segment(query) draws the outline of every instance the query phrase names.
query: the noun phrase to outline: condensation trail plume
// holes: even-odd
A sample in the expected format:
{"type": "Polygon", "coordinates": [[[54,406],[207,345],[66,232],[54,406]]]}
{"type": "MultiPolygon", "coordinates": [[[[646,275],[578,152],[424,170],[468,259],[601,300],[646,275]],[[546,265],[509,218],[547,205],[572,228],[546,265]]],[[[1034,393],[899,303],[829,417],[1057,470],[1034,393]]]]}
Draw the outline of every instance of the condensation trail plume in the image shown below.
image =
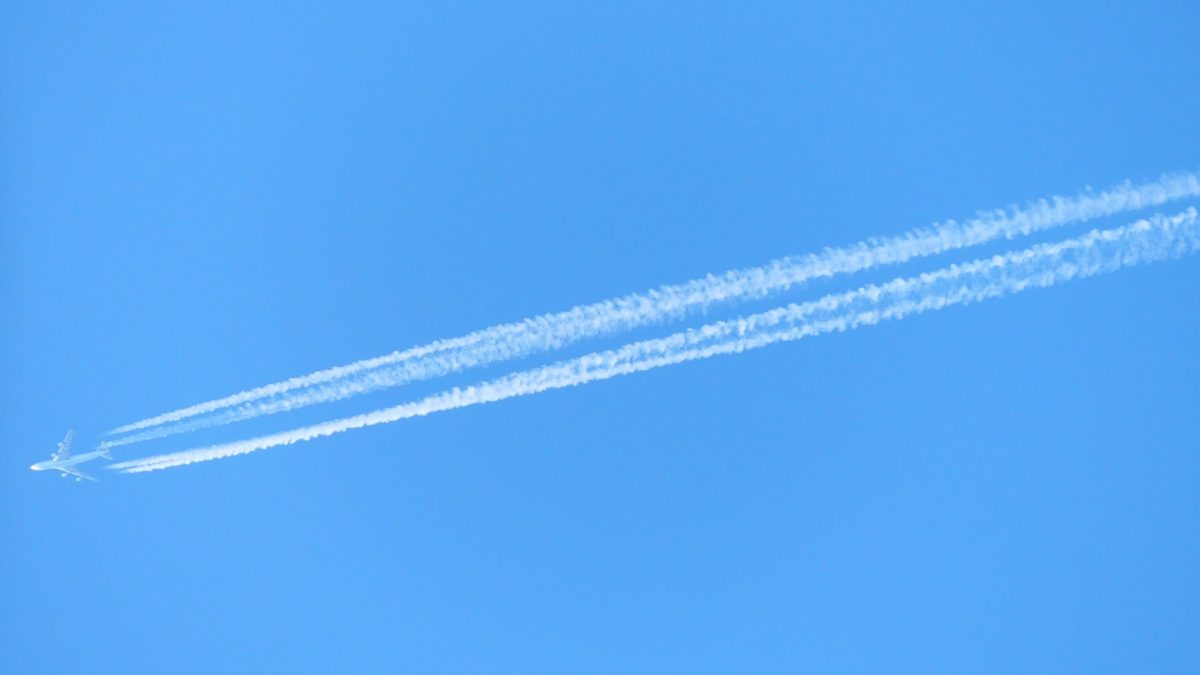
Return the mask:
{"type": "Polygon", "coordinates": [[[129,473],[145,472],[237,455],[337,434],[345,431],[612,378],[619,376],[832,332],[841,332],[960,304],[971,303],[1105,273],[1129,266],[1182,256],[1200,249],[1197,210],[1190,208],[1172,217],[1158,215],[1123,227],[1092,231],[1080,237],[1033,247],[859,289],[732,320],[719,322],[654,340],[648,340],[511,375],[475,386],[453,389],[415,401],[382,410],[243,441],[122,462],[111,467],[129,473]]]}
{"type": "Polygon", "coordinates": [[[109,434],[140,433],[103,443],[102,447],[113,447],[326,402],[557,348],[581,340],[669,320],[716,304],[761,298],[811,279],[853,272],[968,247],[1001,238],[1013,238],[1073,223],[1164,204],[1179,199],[1200,196],[1200,176],[1185,171],[1137,185],[1127,182],[1100,192],[1086,191],[1071,197],[1053,197],[1006,209],[982,212],[962,223],[953,220],[893,237],[874,238],[846,247],[828,248],[818,253],[780,259],[758,267],[730,271],[679,284],[488,328],[463,336],[308,374],[163,414],[113,429],[109,434]]]}

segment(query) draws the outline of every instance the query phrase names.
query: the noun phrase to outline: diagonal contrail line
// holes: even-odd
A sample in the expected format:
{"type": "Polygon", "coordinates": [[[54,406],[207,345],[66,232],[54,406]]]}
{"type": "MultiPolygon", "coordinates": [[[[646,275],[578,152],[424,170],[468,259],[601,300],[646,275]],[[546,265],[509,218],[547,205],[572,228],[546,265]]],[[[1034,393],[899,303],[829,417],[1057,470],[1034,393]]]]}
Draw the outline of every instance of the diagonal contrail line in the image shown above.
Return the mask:
{"type": "Polygon", "coordinates": [[[948,267],[932,272],[859,289],[732,320],[717,322],[654,340],[647,340],[514,374],[474,386],[452,389],[412,402],[368,413],[242,441],[117,463],[110,467],[128,473],[145,472],[237,455],[337,434],[345,431],[597,381],[722,354],[730,354],[826,333],[845,331],[960,304],[971,303],[1105,273],[1125,267],[1178,257],[1200,249],[1197,209],[1190,208],[1174,216],[1156,215],[1119,228],[1092,231],[1082,236],[948,267]]]}
{"type": "Polygon", "coordinates": [[[488,328],[459,338],[448,339],[274,383],[152,417],[113,429],[110,434],[140,432],[100,444],[104,447],[113,447],[326,402],[561,347],[576,341],[665,321],[720,303],[762,298],[814,278],[853,272],[971,246],[1001,238],[1012,238],[1073,223],[1158,205],[1184,198],[1200,196],[1200,177],[1186,171],[1136,185],[1128,181],[1098,193],[1088,191],[1069,197],[1055,197],[1008,209],[983,212],[962,223],[952,220],[897,236],[871,239],[847,247],[829,248],[817,253],[780,259],[758,267],[730,271],[679,284],[488,328]]]}

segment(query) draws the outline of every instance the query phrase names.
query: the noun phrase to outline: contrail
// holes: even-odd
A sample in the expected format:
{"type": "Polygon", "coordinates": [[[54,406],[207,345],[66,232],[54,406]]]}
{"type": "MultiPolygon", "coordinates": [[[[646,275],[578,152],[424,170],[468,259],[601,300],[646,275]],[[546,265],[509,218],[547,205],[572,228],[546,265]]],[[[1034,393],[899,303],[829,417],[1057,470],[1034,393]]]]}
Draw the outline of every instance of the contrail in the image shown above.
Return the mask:
{"type": "Polygon", "coordinates": [[[846,247],[828,248],[818,253],[779,259],[764,265],[724,273],[507,324],[278,382],[163,414],[113,429],[110,434],[142,432],[100,444],[112,447],[228,423],[343,398],[566,346],[577,341],[665,321],[720,303],[762,298],[811,279],[858,271],[967,247],[1002,238],[1012,238],[1073,223],[1163,204],[1179,199],[1200,196],[1200,176],[1185,171],[1137,185],[1127,181],[1102,192],[1086,191],[1071,197],[1050,197],[1019,207],[983,212],[962,223],[952,220],[892,237],[874,238],[846,247]],[[210,413],[215,415],[183,422],[210,413]]]}
{"type": "Polygon", "coordinates": [[[1094,230],[1078,238],[1033,247],[859,289],[732,320],[718,322],[658,339],[636,342],[615,350],[605,351],[514,374],[474,386],[455,388],[415,401],[382,410],[242,441],[122,462],[111,467],[127,473],[145,472],[237,455],[337,434],[345,431],[592,382],[717,355],[735,353],[831,332],[840,332],[955,305],[975,302],[1118,270],[1125,267],[1177,257],[1200,250],[1197,210],[1190,208],[1174,216],[1157,215],[1126,226],[1105,230],[1094,230]]]}

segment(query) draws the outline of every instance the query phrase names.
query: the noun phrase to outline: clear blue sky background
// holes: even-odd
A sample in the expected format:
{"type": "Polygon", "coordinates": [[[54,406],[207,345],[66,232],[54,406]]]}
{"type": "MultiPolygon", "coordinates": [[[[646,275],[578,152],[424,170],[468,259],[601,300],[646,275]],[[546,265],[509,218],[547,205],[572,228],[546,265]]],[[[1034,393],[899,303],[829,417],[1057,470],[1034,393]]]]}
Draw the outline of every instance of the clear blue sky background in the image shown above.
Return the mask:
{"type": "MultiPolygon", "coordinates": [[[[552,3],[310,7],[279,3],[8,3],[0,16],[0,183],[3,389],[0,478],[0,670],[7,672],[1195,672],[1200,663],[1200,384],[1200,258],[1185,259],[933,315],[170,471],[77,484],[29,471],[73,425],[83,451],[115,425],[264,383],[509,320],[1046,195],[1199,167],[1200,11],[1194,2],[1126,3],[1125,9],[1039,2],[802,7],[797,4],[567,6],[552,3]]],[[[118,459],[174,450],[389,405],[449,384],[443,381],[120,451],[118,459]]],[[[453,378],[464,383],[536,362],[532,360],[453,378]]],[[[876,274],[872,279],[948,262],[941,258],[876,274]]]]}

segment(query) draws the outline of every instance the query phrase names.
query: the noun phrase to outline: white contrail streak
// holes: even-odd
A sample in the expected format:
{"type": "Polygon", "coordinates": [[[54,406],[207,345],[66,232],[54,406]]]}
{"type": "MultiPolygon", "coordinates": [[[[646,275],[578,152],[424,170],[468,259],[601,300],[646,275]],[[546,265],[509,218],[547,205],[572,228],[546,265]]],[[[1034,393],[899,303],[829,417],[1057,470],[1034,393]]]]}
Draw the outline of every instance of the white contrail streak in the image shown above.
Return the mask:
{"type": "Polygon", "coordinates": [[[1107,190],[1041,200],[1019,207],[983,212],[966,222],[949,221],[896,236],[872,239],[846,247],[826,249],[818,253],[780,259],[758,267],[730,271],[683,283],[481,330],[462,337],[445,340],[301,376],[163,414],[113,429],[109,434],[139,433],[100,444],[108,448],[326,402],[561,347],[576,341],[664,321],[719,303],[760,298],[814,278],[853,272],[976,245],[1000,238],[1012,238],[1068,224],[1163,204],[1178,199],[1200,196],[1200,176],[1184,171],[1138,185],[1127,181],[1107,190]],[[182,421],[212,413],[217,414],[187,422],[182,421]]]}
{"type": "Polygon", "coordinates": [[[695,329],[514,374],[475,386],[453,389],[395,407],[243,441],[122,462],[111,467],[129,473],[145,472],[237,455],[337,434],[345,431],[597,381],[674,364],[759,348],[770,344],[833,332],[840,332],[950,306],[979,301],[1113,271],[1124,267],[1182,256],[1200,249],[1197,209],[1191,208],[1172,217],[1157,215],[1123,227],[1092,231],[1078,238],[1036,246],[882,284],[865,286],[859,289],[695,329]]]}

